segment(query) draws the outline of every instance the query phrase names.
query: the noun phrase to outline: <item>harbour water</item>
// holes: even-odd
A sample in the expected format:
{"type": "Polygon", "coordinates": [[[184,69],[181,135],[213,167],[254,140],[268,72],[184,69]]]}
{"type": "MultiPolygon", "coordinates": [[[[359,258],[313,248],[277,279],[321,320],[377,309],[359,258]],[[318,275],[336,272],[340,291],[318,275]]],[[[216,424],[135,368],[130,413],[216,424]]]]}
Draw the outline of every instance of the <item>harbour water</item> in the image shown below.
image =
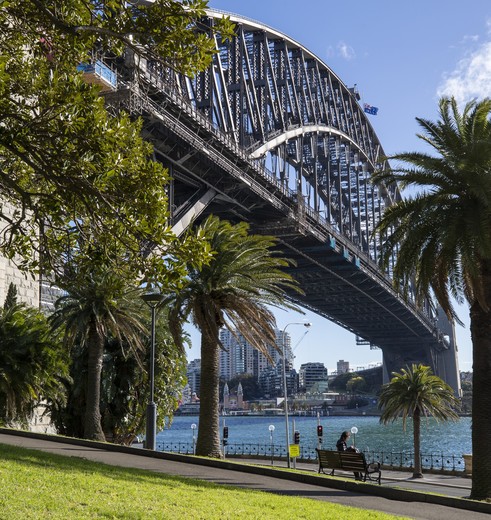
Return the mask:
{"type": "MultiPolygon", "coordinates": [[[[322,446],[326,449],[334,449],[341,432],[355,427],[359,430],[351,439],[360,450],[367,452],[379,452],[412,453],[413,447],[412,421],[408,421],[406,431],[403,430],[401,419],[388,425],[380,424],[379,417],[369,416],[330,416],[320,418],[320,423],[323,427],[323,439],[322,446]]],[[[221,430],[225,424],[228,428],[228,445],[285,445],[286,431],[284,416],[266,417],[260,416],[227,416],[220,418],[221,430]],[[269,425],[274,426],[273,439],[270,434],[269,425]]],[[[441,454],[460,457],[464,454],[471,453],[471,417],[463,417],[457,422],[438,423],[432,418],[422,420],[421,435],[421,450],[423,454],[441,454]]],[[[163,447],[172,443],[193,443],[193,423],[195,426],[194,433],[196,437],[199,426],[198,416],[176,416],[170,427],[158,433],[157,444],[163,447]]],[[[290,442],[293,442],[293,420],[295,424],[295,428],[300,434],[300,444],[313,450],[317,445],[317,427],[318,421],[316,417],[290,417],[290,442]]]]}

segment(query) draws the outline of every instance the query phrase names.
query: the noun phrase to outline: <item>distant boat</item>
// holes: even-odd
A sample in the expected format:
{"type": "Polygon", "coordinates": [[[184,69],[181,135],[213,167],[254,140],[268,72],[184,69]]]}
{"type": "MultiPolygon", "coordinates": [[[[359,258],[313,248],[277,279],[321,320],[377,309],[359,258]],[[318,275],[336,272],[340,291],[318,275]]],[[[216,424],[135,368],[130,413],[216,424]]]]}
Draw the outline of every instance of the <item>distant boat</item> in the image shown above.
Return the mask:
{"type": "Polygon", "coordinates": [[[200,411],[200,404],[199,402],[197,403],[188,403],[180,405],[178,409],[173,413],[176,415],[198,415],[200,411]]]}

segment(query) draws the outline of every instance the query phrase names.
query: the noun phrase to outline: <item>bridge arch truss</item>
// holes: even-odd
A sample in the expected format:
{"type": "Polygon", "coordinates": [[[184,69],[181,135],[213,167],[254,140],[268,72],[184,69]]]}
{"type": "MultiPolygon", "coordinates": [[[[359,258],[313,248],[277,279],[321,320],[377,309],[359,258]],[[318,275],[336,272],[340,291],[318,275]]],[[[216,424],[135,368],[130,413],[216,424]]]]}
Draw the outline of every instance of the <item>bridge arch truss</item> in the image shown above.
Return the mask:
{"type": "MultiPolygon", "coordinates": [[[[426,362],[455,388],[459,388],[455,341],[452,326],[428,305],[418,309],[413,300],[404,301],[393,287],[390,278],[392,266],[383,274],[377,265],[382,238],[374,230],[385,208],[401,199],[396,185],[375,186],[370,179],[375,170],[386,166],[383,149],[359,101],[356,88],[348,88],[325,63],[293,39],[258,22],[231,15],[236,25],[236,36],[228,42],[216,37],[217,53],[209,69],[192,78],[179,75],[159,62],[141,59],[128,68],[128,60],[120,69],[122,87],[112,95],[105,95],[109,103],[123,104],[133,113],[144,117],[144,135],[153,142],[156,155],[171,171],[173,182],[169,192],[175,229],[182,231],[191,220],[211,212],[232,220],[247,220],[256,232],[273,234],[279,238],[283,251],[298,262],[294,274],[306,292],[305,297],[297,298],[300,304],[353,332],[366,341],[382,348],[388,372],[411,362],[426,362]]],[[[221,12],[210,11],[202,23],[210,28],[221,12]]]]}
{"type": "MultiPolygon", "coordinates": [[[[366,115],[358,102],[356,89],[347,87],[329,67],[302,45],[282,34],[257,22],[232,16],[237,28],[235,38],[229,41],[216,40],[218,52],[212,65],[208,70],[192,79],[180,80],[181,93],[217,127],[239,146],[247,151],[250,158],[272,173],[280,183],[294,192],[300,203],[322,216],[331,231],[346,238],[371,259],[377,261],[381,238],[373,232],[386,206],[400,198],[397,188],[375,186],[370,181],[372,171],[385,165],[384,152],[366,115]]],[[[208,23],[213,24],[216,13],[209,18],[208,23]]]]}

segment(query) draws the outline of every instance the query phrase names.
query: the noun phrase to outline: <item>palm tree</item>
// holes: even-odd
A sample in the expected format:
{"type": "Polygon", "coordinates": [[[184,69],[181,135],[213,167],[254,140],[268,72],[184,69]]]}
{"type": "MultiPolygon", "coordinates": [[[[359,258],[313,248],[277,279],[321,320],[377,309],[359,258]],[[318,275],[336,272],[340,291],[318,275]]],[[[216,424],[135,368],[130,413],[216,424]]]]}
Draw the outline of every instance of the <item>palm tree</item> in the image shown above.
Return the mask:
{"type": "Polygon", "coordinates": [[[379,398],[379,407],[383,410],[380,419],[381,423],[393,422],[402,417],[403,428],[406,429],[407,418],[411,417],[413,421],[414,461],[413,478],[422,478],[420,430],[422,416],[433,416],[437,421],[458,420],[459,417],[455,410],[459,403],[451,387],[438,377],[432,374],[430,367],[414,364],[406,369],[402,369],[400,373],[392,372],[393,377],[389,383],[383,386],[379,398]]]}
{"type": "Polygon", "coordinates": [[[219,413],[219,329],[225,326],[235,334],[240,334],[254,347],[269,357],[267,345],[275,345],[275,318],[268,306],[282,306],[294,309],[294,305],[285,302],[285,289],[298,290],[294,279],[280,270],[292,264],[287,260],[273,254],[271,248],[276,242],[272,237],[247,234],[249,227],[245,222],[234,225],[211,216],[195,232],[196,236],[201,236],[209,242],[213,254],[212,261],[200,268],[189,265],[189,276],[186,286],[170,299],[169,321],[172,334],[177,344],[181,344],[181,325],[189,316],[201,333],[201,380],[199,429],[195,454],[220,458],[219,413]]]}
{"type": "Polygon", "coordinates": [[[63,398],[64,391],[61,379],[68,374],[68,358],[57,335],[52,334],[46,318],[39,310],[17,302],[11,284],[4,308],[0,310],[0,423],[27,425],[32,413],[41,399],[63,398]]]}
{"type": "Polygon", "coordinates": [[[395,286],[407,289],[413,280],[418,297],[434,295],[448,316],[459,321],[451,302],[453,296],[459,303],[466,299],[470,307],[470,326],[473,345],[473,367],[472,446],[476,456],[473,467],[472,499],[491,499],[491,430],[489,426],[489,413],[491,402],[491,302],[491,99],[468,102],[460,113],[455,98],[441,98],[439,105],[439,120],[435,122],[416,118],[423,131],[420,136],[437,154],[412,152],[398,154],[391,158],[408,165],[391,171],[380,172],[374,177],[375,182],[398,183],[402,188],[410,186],[418,189],[417,193],[388,208],[377,228],[386,238],[383,248],[382,265],[389,266],[391,254],[398,252],[393,274],[395,286]]]}
{"type": "Polygon", "coordinates": [[[128,289],[128,280],[119,273],[114,273],[111,269],[99,268],[94,265],[94,269],[84,269],[78,273],[75,268],[71,270],[72,277],[67,275],[63,289],[68,293],[57,300],[54,313],[51,317],[51,322],[54,329],[62,329],[64,333],[64,343],[70,347],[76,346],[82,349],[87,348],[87,371],[84,426],[84,438],[104,441],[105,438],[101,424],[100,402],[101,398],[101,377],[105,342],[111,337],[135,349],[142,349],[145,330],[137,304],[139,291],[134,289],[128,289]]]}

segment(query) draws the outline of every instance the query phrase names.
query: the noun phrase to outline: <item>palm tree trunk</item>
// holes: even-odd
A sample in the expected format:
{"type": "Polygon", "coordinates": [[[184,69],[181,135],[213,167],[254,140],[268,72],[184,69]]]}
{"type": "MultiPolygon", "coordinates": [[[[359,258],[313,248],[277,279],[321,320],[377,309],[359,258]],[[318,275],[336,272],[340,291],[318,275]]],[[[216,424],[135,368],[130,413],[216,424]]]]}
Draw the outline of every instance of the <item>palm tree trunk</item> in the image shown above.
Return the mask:
{"type": "MultiPolygon", "coordinates": [[[[478,500],[491,499],[491,430],[489,416],[491,409],[491,311],[484,311],[476,301],[471,305],[470,314],[470,325],[473,348],[473,387],[472,410],[472,443],[473,461],[471,498],[478,500]]],[[[486,300],[491,306],[491,265],[488,261],[483,277],[486,300]]]]}
{"type": "Polygon", "coordinates": [[[413,429],[414,451],[414,465],[413,478],[423,478],[421,463],[421,445],[420,441],[421,437],[420,433],[421,417],[421,413],[418,407],[413,414],[413,429]]]}
{"type": "Polygon", "coordinates": [[[220,446],[219,417],[219,362],[218,327],[216,327],[216,335],[210,334],[202,333],[201,342],[201,373],[200,396],[200,406],[199,427],[196,448],[197,455],[219,458],[222,456],[220,446]]]}
{"type": "Polygon", "coordinates": [[[89,334],[88,351],[87,380],[86,407],[84,429],[84,438],[94,440],[105,441],[105,437],[101,425],[100,402],[100,392],[102,368],[103,361],[104,341],[94,330],[89,334]]]}

